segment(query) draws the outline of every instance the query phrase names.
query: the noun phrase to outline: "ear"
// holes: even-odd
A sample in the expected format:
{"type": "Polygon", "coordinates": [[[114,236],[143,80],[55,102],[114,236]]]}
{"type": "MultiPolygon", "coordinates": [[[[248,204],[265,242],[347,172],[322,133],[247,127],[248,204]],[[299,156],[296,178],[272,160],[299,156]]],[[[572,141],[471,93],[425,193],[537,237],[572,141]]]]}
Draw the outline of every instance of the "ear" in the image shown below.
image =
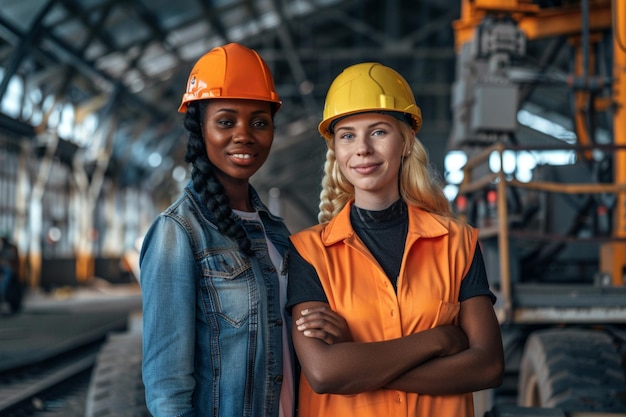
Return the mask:
{"type": "Polygon", "coordinates": [[[411,155],[412,149],[412,148],[409,144],[405,142],[404,150],[403,153],[403,157],[405,157],[405,158],[411,155]]]}

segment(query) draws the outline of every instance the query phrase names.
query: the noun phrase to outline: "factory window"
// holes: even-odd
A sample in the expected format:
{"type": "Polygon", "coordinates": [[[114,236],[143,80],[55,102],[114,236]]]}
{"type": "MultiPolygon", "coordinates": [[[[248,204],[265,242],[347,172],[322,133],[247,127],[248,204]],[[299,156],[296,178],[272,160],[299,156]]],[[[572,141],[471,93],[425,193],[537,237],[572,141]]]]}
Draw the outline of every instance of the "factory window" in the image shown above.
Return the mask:
{"type": "MultiPolygon", "coordinates": [[[[16,119],[19,118],[22,106],[24,91],[24,84],[20,77],[13,76],[10,81],[0,104],[0,111],[5,114],[16,119]]],[[[0,67],[0,81],[2,78],[4,70],[0,67]]]]}

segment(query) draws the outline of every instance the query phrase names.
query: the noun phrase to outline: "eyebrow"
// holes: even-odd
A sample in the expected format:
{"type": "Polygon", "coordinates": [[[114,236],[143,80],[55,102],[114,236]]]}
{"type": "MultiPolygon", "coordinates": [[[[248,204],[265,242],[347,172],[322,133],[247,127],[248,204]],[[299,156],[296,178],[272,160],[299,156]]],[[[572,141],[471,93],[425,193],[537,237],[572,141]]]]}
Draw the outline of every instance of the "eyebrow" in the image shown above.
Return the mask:
{"type": "MultiPolygon", "coordinates": [[[[230,108],[219,108],[215,110],[215,113],[224,112],[236,114],[237,112],[238,114],[237,110],[230,108]]],[[[263,114],[270,114],[270,112],[266,110],[262,109],[261,109],[251,112],[252,115],[263,114]]]]}
{"type": "MultiPolygon", "coordinates": [[[[379,125],[385,125],[390,127],[392,126],[390,122],[384,121],[377,121],[367,126],[367,130],[375,127],[379,125]]],[[[348,125],[346,126],[341,126],[336,128],[335,130],[336,132],[343,129],[346,130],[355,130],[354,126],[348,125]]]]}

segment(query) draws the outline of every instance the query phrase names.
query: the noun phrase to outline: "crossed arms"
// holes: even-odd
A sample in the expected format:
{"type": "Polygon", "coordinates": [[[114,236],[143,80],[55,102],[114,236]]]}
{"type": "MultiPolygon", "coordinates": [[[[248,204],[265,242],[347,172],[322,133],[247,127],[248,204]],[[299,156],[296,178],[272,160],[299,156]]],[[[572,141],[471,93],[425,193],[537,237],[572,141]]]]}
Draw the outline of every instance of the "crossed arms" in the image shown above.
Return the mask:
{"type": "Polygon", "coordinates": [[[320,302],[304,302],[293,307],[293,343],[304,374],[314,390],[319,393],[353,394],[382,388],[386,388],[431,395],[444,395],[471,392],[501,385],[504,367],[502,343],[499,325],[489,297],[477,296],[462,302],[459,314],[459,325],[440,326],[393,340],[365,343],[352,341],[348,327],[344,319],[330,309],[328,304],[320,302]]]}

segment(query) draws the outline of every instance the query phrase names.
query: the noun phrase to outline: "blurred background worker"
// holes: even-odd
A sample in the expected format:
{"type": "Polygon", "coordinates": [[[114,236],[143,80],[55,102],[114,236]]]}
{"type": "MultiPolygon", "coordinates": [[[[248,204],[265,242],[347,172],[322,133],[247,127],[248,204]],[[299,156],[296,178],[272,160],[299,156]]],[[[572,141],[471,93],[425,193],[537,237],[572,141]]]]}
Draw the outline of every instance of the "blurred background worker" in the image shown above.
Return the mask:
{"type": "Polygon", "coordinates": [[[0,235],[0,304],[6,304],[11,312],[16,312],[21,309],[22,301],[22,287],[19,275],[19,259],[17,246],[13,244],[7,234],[0,235]]]}

